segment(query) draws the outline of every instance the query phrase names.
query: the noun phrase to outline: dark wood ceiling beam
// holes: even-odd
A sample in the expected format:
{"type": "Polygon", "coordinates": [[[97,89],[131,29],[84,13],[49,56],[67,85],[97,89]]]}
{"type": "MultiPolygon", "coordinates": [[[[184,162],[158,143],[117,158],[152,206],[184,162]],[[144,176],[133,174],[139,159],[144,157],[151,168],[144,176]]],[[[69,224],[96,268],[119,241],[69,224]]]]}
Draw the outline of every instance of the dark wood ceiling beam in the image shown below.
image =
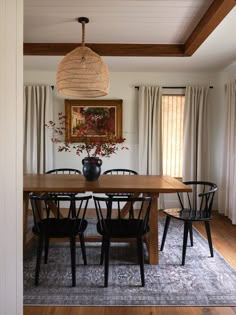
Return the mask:
{"type": "MultiPolygon", "coordinates": [[[[105,44],[86,43],[86,46],[90,48],[98,54],[102,56],[128,56],[147,57],[170,56],[184,56],[184,45],[176,45],[154,44],[111,44],[103,43],[105,44]]],[[[63,56],[77,47],[80,46],[80,43],[24,43],[24,55],[30,55],[53,56],[63,56]]]]}
{"type": "Polygon", "coordinates": [[[205,13],[185,43],[185,56],[191,56],[200,46],[212,32],[216,28],[229,12],[233,9],[236,4],[236,0],[214,0],[211,5],[205,13]]]}
{"type": "MultiPolygon", "coordinates": [[[[234,7],[236,4],[236,0],[214,0],[197,25],[189,37],[183,45],[153,44],[130,44],[86,43],[86,46],[90,48],[101,56],[122,56],[149,57],[176,57],[191,56],[200,46],[225,17],[234,7]]],[[[56,56],[63,56],[81,44],[79,43],[24,43],[24,55],[56,56]]]]}

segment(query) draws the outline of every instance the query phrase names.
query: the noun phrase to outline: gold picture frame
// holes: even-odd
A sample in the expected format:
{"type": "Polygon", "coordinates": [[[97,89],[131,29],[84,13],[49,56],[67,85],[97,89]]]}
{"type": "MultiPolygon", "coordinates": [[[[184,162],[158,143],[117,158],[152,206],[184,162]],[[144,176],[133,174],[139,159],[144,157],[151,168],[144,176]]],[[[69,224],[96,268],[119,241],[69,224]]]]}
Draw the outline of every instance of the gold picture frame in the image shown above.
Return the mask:
{"type": "Polygon", "coordinates": [[[116,137],[122,137],[122,106],[123,102],[121,99],[113,100],[72,100],[66,99],[65,102],[66,126],[66,130],[65,134],[67,142],[71,143],[76,142],[83,142],[84,136],[89,140],[89,138],[93,139],[100,138],[98,139],[105,138],[107,132],[108,132],[116,137]],[[83,137],[79,134],[79,130],[81,130],[82,126],[86,126],[86,133],[83,133],[83,137]]]}

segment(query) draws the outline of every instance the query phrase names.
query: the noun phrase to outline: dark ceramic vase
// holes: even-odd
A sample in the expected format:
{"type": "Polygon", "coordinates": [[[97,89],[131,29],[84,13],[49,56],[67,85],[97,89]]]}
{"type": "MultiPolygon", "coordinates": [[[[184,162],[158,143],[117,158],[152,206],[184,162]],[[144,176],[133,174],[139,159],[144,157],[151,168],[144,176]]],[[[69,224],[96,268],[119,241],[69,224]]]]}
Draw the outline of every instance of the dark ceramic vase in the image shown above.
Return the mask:
{"type": "Polygon", "coordinates": [[[98,179],[101,173],[101,170],[102,160],[96,157],[87,157],[82,160],[83,168],[83,174],[87,181],[94,181],[98,179]]]}

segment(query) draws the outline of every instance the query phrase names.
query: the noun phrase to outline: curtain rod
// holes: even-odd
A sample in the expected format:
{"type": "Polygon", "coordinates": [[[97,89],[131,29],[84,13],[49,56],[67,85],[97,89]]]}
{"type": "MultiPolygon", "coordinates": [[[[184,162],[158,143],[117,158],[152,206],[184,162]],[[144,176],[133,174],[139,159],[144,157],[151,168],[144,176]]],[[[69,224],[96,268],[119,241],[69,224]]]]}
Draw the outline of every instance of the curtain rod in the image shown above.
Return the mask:
{"type": "MultiPolygon", "coordinates": [[[[169,86],[165,87],[161,87],[164,89],[186,89],[186,86],[173,86],[167,87],[169,86]]],[[[139,89],[139,86],[135,86],[135,89],[139,89]]],[[[208,87],[212,89],[213,89],[213,86],[208,87]]]]}

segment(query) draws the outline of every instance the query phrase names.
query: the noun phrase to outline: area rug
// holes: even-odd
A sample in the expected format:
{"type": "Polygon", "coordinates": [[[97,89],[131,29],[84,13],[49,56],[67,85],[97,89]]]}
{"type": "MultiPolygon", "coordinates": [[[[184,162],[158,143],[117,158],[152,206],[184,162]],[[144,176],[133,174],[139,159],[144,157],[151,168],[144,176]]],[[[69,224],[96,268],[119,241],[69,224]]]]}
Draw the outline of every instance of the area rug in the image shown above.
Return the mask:
{"type": "MultiPolygon", "coordinates": [[[[181,266],[182,242],[182,222],[172,220],[167,237],[164,251],[160,253],[160,262],[157,266],[145,264],[145,275],[146,283],[145,287],[141,287],[139,267],[137,263],[136,249],[135,244],[119,243],[112,243],[111,252],[108,289],[103,287],[104,277],[103,266],[99,266],[100,248],[100,243],[86,243],[88,265],[84,266],[82,261],[80,248],[78,244],[77,252],[76,287],[71,287],[70,252],[68,243],[51,244],[49,253],[48,264],[44,265],[42,260],[39,284],[38,288],[34,286],[34,278],[36,249],[34,248],[28,252],[24,260],[24,305],[75,305],[120,306],[124,305],[137,306],[185,306],[236,306],[236,270],[231,267],[218,252],[214,251],[214,258],[210,257],[207,241],[194,229],[193,233],[195,246],[187,248],[186,261],[185,266],[181,266]]],[[[163,219],[159,219],[159,236],[161,240],[163,228],[163,219]]],[[[88,233],[95,230],[95,224],[91,221],[88,233]]],[[[147,252],[145,258],[147,263],[147,252]]]]}

